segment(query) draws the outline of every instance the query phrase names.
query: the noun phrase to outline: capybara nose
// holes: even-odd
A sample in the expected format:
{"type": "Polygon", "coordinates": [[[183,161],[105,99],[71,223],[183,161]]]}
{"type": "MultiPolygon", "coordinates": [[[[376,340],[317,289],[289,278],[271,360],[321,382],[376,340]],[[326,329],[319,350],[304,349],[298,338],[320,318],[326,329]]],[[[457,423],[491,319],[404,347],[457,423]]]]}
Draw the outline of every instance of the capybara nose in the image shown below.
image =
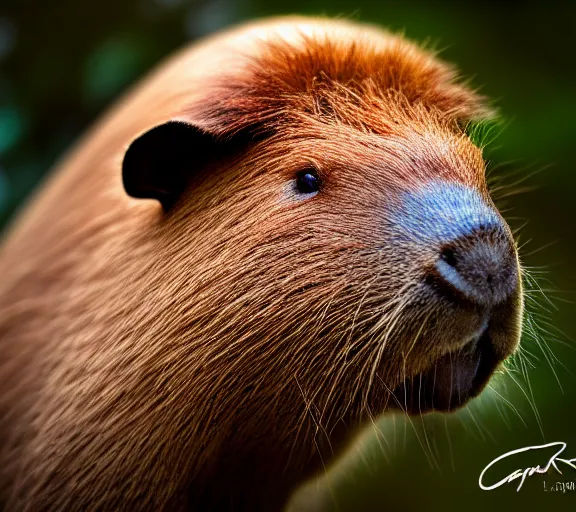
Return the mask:
{"type": "Polygon", "coordinates": [[[485,224],[480,221],[479,225],[474,230],[447,243],[441,247],[435,267],[438,277],[447,284],[457,290],[469,300],[479,305],[489,307],[503,302],[518,288],[519,273],[515,248],[511,236],[502,222],[485,224]]]}
{"type": "Polygon", "coordinates": [[[505,301],[519,288],[519,266],[514,242],[510,229],[490,201],[473,188],[462,184],[445,181],[434,181],[404,194],[399,212],[393,219],[397,226],[398,242],[418,246],[429,255],[426,265],[426,280],[439,294],[456,299],[465,299],[482,307],[490,307],[505,301]]]}

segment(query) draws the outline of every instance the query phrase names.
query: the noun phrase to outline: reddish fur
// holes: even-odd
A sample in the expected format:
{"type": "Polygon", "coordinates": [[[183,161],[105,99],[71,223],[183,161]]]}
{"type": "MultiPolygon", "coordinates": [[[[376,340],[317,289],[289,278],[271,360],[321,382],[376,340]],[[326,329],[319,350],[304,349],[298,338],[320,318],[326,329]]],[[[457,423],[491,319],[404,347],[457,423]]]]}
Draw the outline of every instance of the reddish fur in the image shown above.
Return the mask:
{"type": "MultiPolygon", "coordinates": [[[[224,46],[249,28],[217,37],[178,56],[145,82],[83,140],[14,227],[0,256],[0,351],[0,436],[0,491],[9,509],[29,510],[132,509],[176,510],[188,507],[232,507],[250,510],[280,508],[296,485],[326,462],[341,441],[338,433],[387,408],[389,393],[406,375],[418,374],[448,349],[442,331],[465,329],[466,315],[455,321],[448,311],[438,311],[417,284],[418,269],[431,257],[427,254],[382,254],[373,248],[386,241],[377,212],[387,212],[398,191],[436,177],[461,181],[487,194],[481,152],[462,134],[461,125],[488,112],[479,96],[457,82],[450,68],[407,41],[361,25],[313,20],[320,33],[293,44],[274,37],[267,43],[242,42],[235,65],[204,77],[203,66],[225,54],[224,46]],[[146,130],[169,119],[185,119],[226,140],[245,135],[256,136],[240,153],[214,161],[169,214],[163,214],[156,202],[130,200],[121,189],[120,164],[127,145],[146,130]],[[317,201],[296,202],[284,188],[295,172],[313,163],[328,183],[317,201]],[[399,297],[429,301],[426,307],[403,312],[378,368],[380,380],[368,381],[369,367],[399,297]],[[430,331],[405,357],[419,325],[430,317],[440,327],[430,331]],[[324,35],[342,26],[350,35],[324,35]]],[[[498,348],[505,357],[514,345],[504,339],[498,348]]]]}
{"type": "Polygon", "coordinates": [[[484,105],[484,99],[469,89],[455,82],[456,74],[449,66],[397,36],[387,36],[385,46],[361,34],[357,40],[338,40],[325,35],[313,36],[301,34],[303,48],[288,44],[281,39],[268,41],[259,55],[249,58],[249,64],[231,80],[226,74],[220,79],[221,96],[214,96],[207,105],[193,105],[191,117],[201,119],[206,129],[225,135],[252,127],[257,131],[266,131],[285,124],[286,118],[299,120],[303,117],[311,117],[326,122],[339,122],[350,125],[357,129],[383,135],[389,135],[397,131],[396,123],[404,124],[409,117],[420,124],[435,123],[438,119],[457,130],[457,122],[466,123],[472,119],[480,119],[490,115],[490,110],[484,105]],[[429,120],[425,119],[426,113],[431,114],[429,120]]]}

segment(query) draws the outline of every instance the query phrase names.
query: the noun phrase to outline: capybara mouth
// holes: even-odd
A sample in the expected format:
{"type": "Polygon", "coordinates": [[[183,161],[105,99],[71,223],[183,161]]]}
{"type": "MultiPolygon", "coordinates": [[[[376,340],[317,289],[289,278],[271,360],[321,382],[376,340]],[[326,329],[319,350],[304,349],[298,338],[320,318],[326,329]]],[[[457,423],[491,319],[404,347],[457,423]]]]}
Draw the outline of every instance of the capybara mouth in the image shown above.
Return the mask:
{"type": "Polygon", "coordinates": [[[439,358],[430,369],[405,381],[394,390],[394,407],[399,408],[410,414],[417,414],[434,411],[448,412],[457,409],[476,396],[483,390],[500,361],[493,348],[489,329],[487,328],[458,351],[448,353],[439,358]]]}

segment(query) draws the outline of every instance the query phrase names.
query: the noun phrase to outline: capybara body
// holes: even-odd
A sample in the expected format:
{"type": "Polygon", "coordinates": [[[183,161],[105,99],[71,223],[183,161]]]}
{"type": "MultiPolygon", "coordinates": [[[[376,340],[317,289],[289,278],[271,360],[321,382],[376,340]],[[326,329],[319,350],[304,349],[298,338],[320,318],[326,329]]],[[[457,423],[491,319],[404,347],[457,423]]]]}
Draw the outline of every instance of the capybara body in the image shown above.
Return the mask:
{"type": "Polygon", "coordinates": [[[296,485],[326,465],[358,425],[389,408],[412,413],[456,409],[481,391],[492,373],[518,345],[522,304],[519,263],[511,233],[487,194],[481,150],[467,136],[464,128],[491,115],[482,98],[458,82],[450,67],[404,39],[358,23],[318,19],[286,18],[252,23],[208,39],[180,53],[145,80],[91,130],[53,174],[5,237],[0,258],[0,499],[6,510],[280,510],[296,485]]]}

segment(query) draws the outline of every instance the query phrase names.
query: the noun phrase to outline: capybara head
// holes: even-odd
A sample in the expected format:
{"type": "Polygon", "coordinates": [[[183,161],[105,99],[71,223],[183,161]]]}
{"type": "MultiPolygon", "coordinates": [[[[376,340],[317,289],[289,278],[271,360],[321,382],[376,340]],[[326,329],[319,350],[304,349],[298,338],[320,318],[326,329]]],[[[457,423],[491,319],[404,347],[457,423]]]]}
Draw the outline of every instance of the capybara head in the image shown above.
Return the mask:
{"type": "Polygon", "coordinates": [[[271,37],[235,71],[222,70],[212,78],[204,96],[176,118],[143,134],[130,145],[123,162],[124,189],[133,197],[159,199],[165,211],[165,220],[179,233],[177,254],[184,275],[191,273],[217,306],[209,308],[213,318],[191,327],[194,338],[204,327],[213,339],[226,339],[214,357],[228,357],[228,371],[250,377],[249,388],[264,387],[271,396],[279,396],[296,382],[305,402],[312,402],[327,426],[340,419],[396,407],[411,412],[456,409],[481,391],[498,364],[514,351],[519,341],[522,302],[519,264],[511,231],[489,197],[481,151],[466,134],[468,124],[491,115],[479,95],[455,83],[453,70],[405,41],[388,35],[385,41],[301,33],[291,41],[271,37]]]}

